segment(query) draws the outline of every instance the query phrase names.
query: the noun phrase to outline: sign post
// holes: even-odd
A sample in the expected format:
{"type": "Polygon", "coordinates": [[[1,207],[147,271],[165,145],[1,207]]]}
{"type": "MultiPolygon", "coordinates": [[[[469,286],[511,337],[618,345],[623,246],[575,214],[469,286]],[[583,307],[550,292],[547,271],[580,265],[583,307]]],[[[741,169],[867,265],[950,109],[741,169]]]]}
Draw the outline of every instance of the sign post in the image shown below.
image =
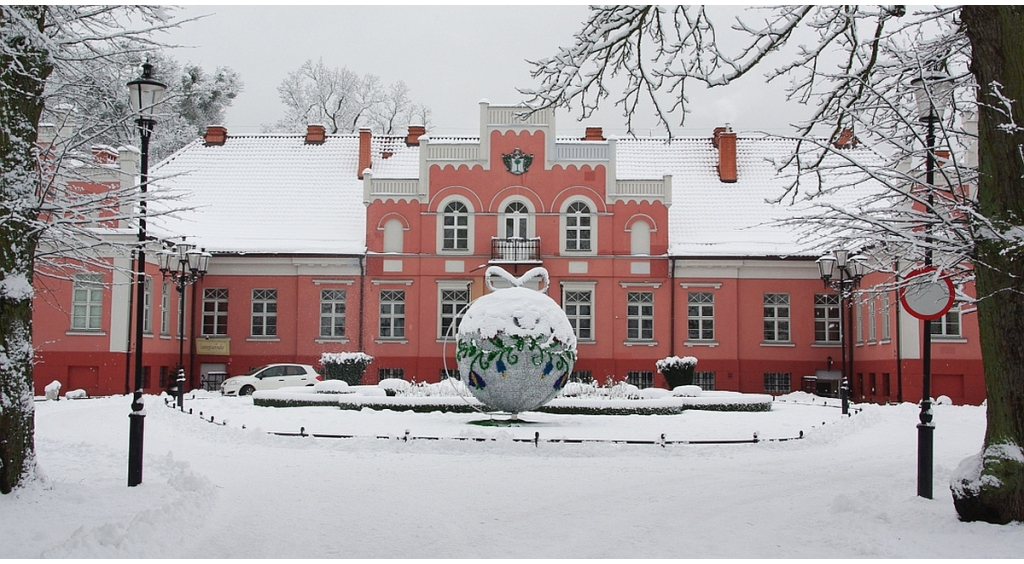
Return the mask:
{"type": "Polygon", "coordinates": [[[931,321],[942,317],[951,309],[955,297],[951,280],[935,267],[927,266],[908,273],[904,286],[900,290],[900,300],[905,309],[913,316],[924,321],[922,341],[922,394],[920,420],[918,427],[918,495],[932,500],[934,427],[931,406],[931,321]]]}

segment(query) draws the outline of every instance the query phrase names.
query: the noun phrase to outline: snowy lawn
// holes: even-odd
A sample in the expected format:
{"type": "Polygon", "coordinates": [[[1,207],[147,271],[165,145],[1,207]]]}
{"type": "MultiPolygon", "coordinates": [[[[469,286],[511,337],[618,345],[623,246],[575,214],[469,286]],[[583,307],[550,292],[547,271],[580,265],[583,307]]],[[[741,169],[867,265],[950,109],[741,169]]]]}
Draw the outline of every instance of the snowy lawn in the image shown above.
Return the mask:
{"type": "Polygon", "coordinates": [[[958,522],[948,489],[949,477],[960,460],[979,451],[984,431],[984,407],[936,405],[934,501],[916,497],[916,405],[865,406],[850,419],[804,394],[793,394],[763,413],[686,412],[662,416],[565,416],[527,412],[524,426],[500,428],[467,424],[486,415],[342,410],[333,407],[255,408],[250,397],[197,396],[185,400],[193,415],[167,408],[160,397],[147,396],[143,484],[126,488],[129,396],[36,402],[37,460],[47,479],[0,499],[0,555],[6,558],[230,558],[251,557],[382,558],[635,558],[762,557],[1019,558],[1024,551],[1024,524],[1004,526],[958,522]],[[748,439],[756,432],[762,441],[755,444],[702,445],[544,442],[555,438],[671,440],[748,439]],[[270,432],[297,432],[303,427],[309,432],[357,436],[343,439],[278,436],[270,432]],[[806,438],[781,442],[766,440],[797,436],[802,430],[806,438]],[[420,440],[416,437],[445,437],[449,440],[420,440]]]}

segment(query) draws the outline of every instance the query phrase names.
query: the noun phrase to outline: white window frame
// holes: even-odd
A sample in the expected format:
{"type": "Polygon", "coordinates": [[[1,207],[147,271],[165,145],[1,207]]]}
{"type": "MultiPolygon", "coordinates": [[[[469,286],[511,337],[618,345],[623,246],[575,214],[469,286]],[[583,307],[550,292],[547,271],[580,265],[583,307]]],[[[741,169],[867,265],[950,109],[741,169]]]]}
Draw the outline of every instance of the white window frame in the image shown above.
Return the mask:
{"type": "Polygon", "coordinates": [[[882,321],[882,333],[881,337],[883,342],[887,342],[891,340],[891,310],[890,297],[888,293],[884,293],[881,297],[882,301],[881,309],[882,321]]]}
{"type": "Polygon", "coordinates": [[[536,210],[530,200],[518,197],[514,197],[505,200],[500,204],[497,225],[498,230],[497,237],[505,239],[518,237],[527,239],[535,237],[535,224],[536,210]],[[514,237],[509,237],[507,230],[507,223],[509,219],[519,220],[518,222],[523,229],[523,233],[514,237]],[[519,204],[526,210],[523,212],[509,213],[507,209],[514,204],[519,204]]]}
{"type": "Polygon", "coordinates": [[[877,341],[877,328],[876,305],[876,300],[869,297],[866,301],[868,321],[867,338],[868,342],[873,343],[877,341]]]}
{"type": "Polygon", "coordinates": [[[378,339],[384,341],[404,341],[406,337],[406,290],[394,289],[381,289],[379,293],[378,308],[379,313],[378,328],[378,339]],[[385,335],[385,320],[389,321],[387,335],[385,335]],[[400,324],[395,322],[401,320],[400,324]],[[384,310],[387,305],[387,311],[384,310]]]}
{"type": "Polygon", "coordinates": [[[98,332],[102,330],[103,313],[104,283],[103,273],[80,273],[73,276],[71,319],[71,331],[78,331],[98,332]]]}
{"type": "Polygon", "coordinates": [[[170,317],[171,301],[170,297],[171,291],[171,286],[170,282],[164,281],[161,286],[161,312],[160,335],[170,335],[170,317]]]}
{"type": "Polygon", "coordinates": [[[438,311],[436,328],[437,339],[441,341],[448,339],[454,341],[458,326],[469,304],[472,300],[471,281],[465,280],[437,280],[438,311]],[[446,294],[459,293],[464,292],[465,301],[458,300],[451,296],[446,300],[446,294]],[[445,328],[446,321],[454,327],[449,335],[445,328]],[[451,310],[446,312],[447,306],[451,306],[451,310]]]}
{"type": "Polygon", "coordinates": [[[792,342],[791,327],[791,316],[790,295],[786,293],[775,293],[769,292],[764,294],[763,312],[764,342],[771,343],[788,343],[792,342]]]}
{"type": "Polygon", "coordinates": [[[154,300],[154,284],[151,276],[146,275],[144,281],[144,303],[143,326],[143,333],[147,335],[152,335],[153,304],[154,300]]]}
{"type": "Polygon", "coordinates": [[[318,319],[319,325],[318,334],[320,339],[345,339],[347,320],[347,293],[346,289],[340,288],[320,288],[319,314],[318,319]],[[329,328],[329,334],[324,335],[324,322],[325,318],[330,319],[329,328]],[[338,319],[342,320],[340,332],[336,332],[338,319]],[[325,292],[333,292],[325,300],[325,292]],[[325,305],[329,306],[330,310],[325,312],[325,305]],[[340,314],[338,311],[339,304],[341,309],[340,314]]]}
{"type": "Polygon", "coordinates": [[[814,333],[815,343],[821,345],[841,345],[842,341],[842,302],[838,294],[824,294],[815,294],[814,299],[814,333]],[[832,332],[829,328],[831,323],[835,323],[836,329],[835,334],[837,339],[830,339],[832,332]],[[818,340],[819,330],[818,325],[823,323],[824,340],[818,340]],[[829,316],[829,313],[833,308],[838,317],[829,316]],[[834,303],[820,303],[818,302],[827,300],[836,302],[834,303]],[[819,310],[824,313],[820,318],[818,314],[819,310]]]}
{"type": "Polygon", "coordinates": [[[931,321],[932,334],[932,338],[937,339],[963,339],[962,324],[962,312],[959,306],[955,306],[948,311],[945,315],[931,321]],[[952,332],[950,328],[955,318],[955,332],[952,332]]]}
{"type": "Polygon", "coordinates": [[[562,308],[570,322],[572,326],[578,342],[592,343],[596,342],[595,312],[595,292],[596,282],[590,281],[568,281],[561,284],[562,295],[561,300],[562,308]],[[570,304],[567,297],[571,293],[589,293],[589,301],[584,304],[589,308],[589,313],[581,313],[577,306],[585,302],[570,304]],[[589,336],[581,336],[578,323],[582,320],[589,321],[589,336]],[[574,305],[573,311],[569,310],[570,305],[574,305]]]}
{"type": "Polygon", "coordinates": [[[442,200],[438,206],[437,219],[437,234],[436,247],[439,255],[465,255],[474,253],[475,231],[475,212],[471,203],[464,198],[454,196],[442,200]],[[452,213],[447,211],[449,206],[458,203],[465,207],[466,226],[455,225],[456,235],[455,239],[456,248],[445,248],[445,238],[446,220],[450,217],[458,217],[462,212],[452,213]],[[457,232],[465,229],[466,243],[466,249],[458,249],[457,244],[458,239],[457,232]]]}
{"type": "Polygon", "coordinates": [[[646,343],[654,341],[654,291],[628,291],[626,297],[627,342],[641,342],[646,343]],[[630,326],[635,324],[635,327],[630,326]]]}
{"type": "Polygon", "coordinates": [[[715,342],[714,303],[714,292],[697,291],[697,292],[687,292],[687,341],[697,343],[708,343],[715,342]],[[691,331],[695,330],[690,327],[692,321],[698,321],[697,333],[697,338],[693,338],[691,331]],[[694,301],[694,297],[701,296],[701,300],[705,295],[711,298],[711,302],[701,301],[694,301]],[[710,322],[710,327],[711,337],[704,337],[705,331],[709,328],[705,327],[706,322],[710,322]],[[697,315],[693,315],[692,307],[698,307],[697,315]],[[706,308],[710,306],[710,315],[706,315],[706,308]]]}
{"type": "Polygon", "coordinates": [[[277,338],[278,293],[276,288],[254,288],[251,292],[250,325],[250,336],[256,338],[277,338]]]}
{"type": "Polygon", "coordinates": [[[201,330],[203,336],[227,336],[229,293],[228,288],[203,288],[203,316],[201,330]],[[212,311],[208,311],[207,307],[208,303],[214,306],[212,311]],[[213,328],[213,332],[207,332],[208,326],[213,328]],[[212,323],[207,323],[208,318],[212,320],[212,323]]]}
{"type": "Polygon", "coordinates": [[[596,204],[586,197],[571,197],[563,204],[559,214],[560,254],[576,256],[597,256],[599,233],[599,218],[596,204]],[[569,226],[569,220],[570,214],[569,209],[575,204],[583,204],[590,210],[589,214],[572,215],[573,218],[585,217],[589,218],[590,224],[587,228],[589,233],[590,250],[568,249],[568,233],[569,229],[579,230],[583,226],[569,226]]]}

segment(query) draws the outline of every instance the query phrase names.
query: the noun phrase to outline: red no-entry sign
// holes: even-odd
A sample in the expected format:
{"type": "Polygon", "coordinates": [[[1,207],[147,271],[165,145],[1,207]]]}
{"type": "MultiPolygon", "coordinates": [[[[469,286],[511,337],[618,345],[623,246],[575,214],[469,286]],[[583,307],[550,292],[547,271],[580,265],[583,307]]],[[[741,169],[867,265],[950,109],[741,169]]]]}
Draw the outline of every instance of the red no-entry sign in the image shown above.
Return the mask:
{"type": "Polygon", "coordinates": [[[954,291],[952,281],[934,267],[925,267],[909,272],[904,285],[900,290],[900,300],[906,310],[913,316],[922,320],[932,320],[940,318],[950,310],[954,302],[954,291]]]}

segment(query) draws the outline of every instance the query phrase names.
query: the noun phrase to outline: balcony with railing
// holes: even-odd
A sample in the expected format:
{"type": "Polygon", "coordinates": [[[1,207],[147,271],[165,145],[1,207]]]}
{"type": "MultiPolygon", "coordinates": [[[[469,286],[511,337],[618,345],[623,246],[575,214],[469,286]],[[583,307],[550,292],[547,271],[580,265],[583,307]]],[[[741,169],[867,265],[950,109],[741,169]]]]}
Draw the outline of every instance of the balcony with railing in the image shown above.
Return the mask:
{"type": "Polygon", "coordinates": [[[491,263],[540,263],[540,238],[509,238],[491,237],[491,263]]]}

